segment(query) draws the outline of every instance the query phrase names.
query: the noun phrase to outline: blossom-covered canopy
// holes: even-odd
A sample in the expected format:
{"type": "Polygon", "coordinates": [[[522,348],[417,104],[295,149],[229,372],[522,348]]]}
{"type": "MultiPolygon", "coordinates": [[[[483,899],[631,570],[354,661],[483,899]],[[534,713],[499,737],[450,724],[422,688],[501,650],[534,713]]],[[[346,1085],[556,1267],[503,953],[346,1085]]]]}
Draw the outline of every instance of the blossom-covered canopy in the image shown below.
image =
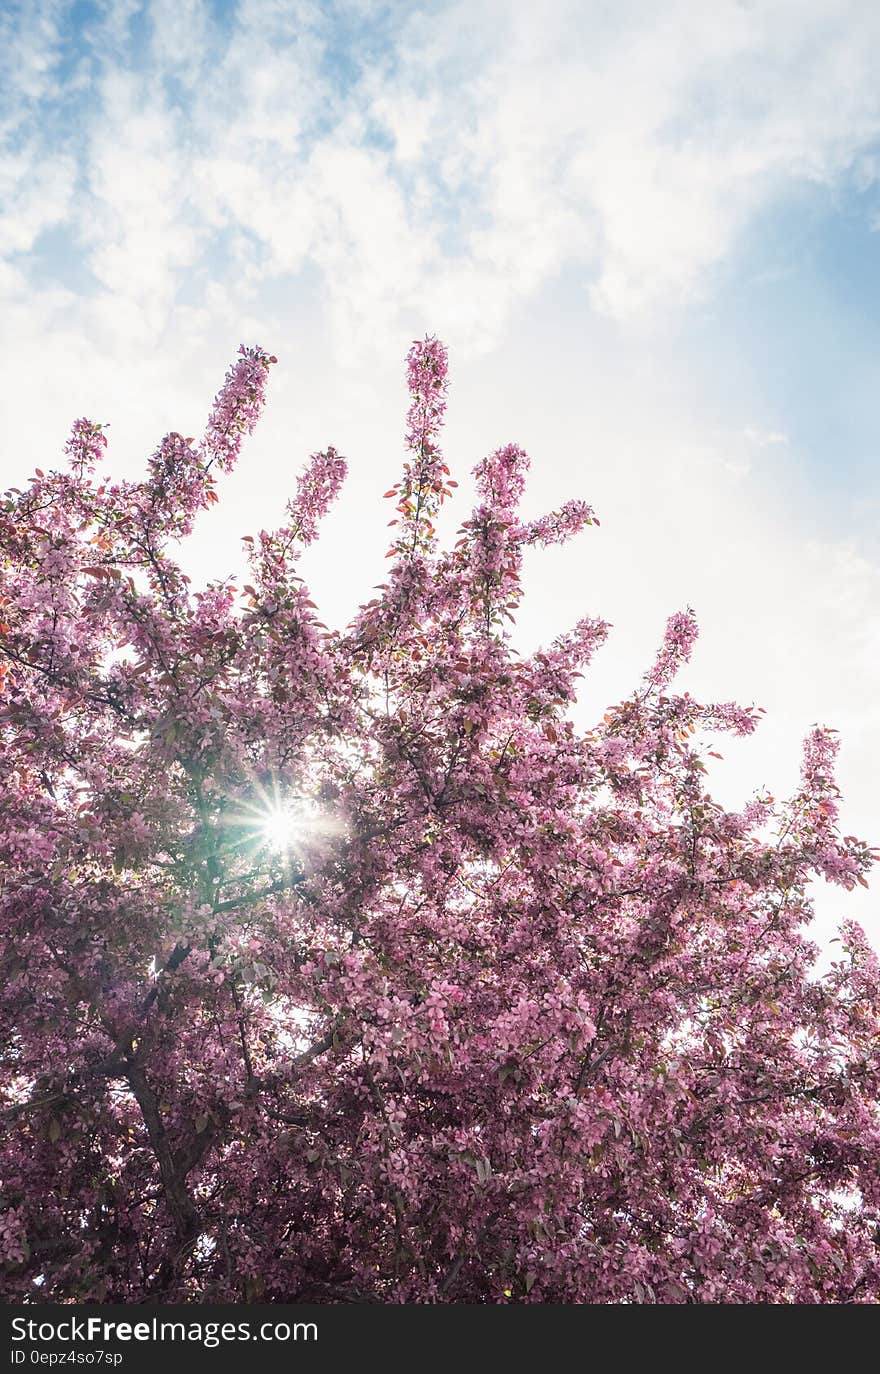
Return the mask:
{"type": "Polygon", "coordinates": [[[656,661],[632,695],[586,732],[569,718],[580,676],[609,629],[593,617],[531,657],[518,656],[507,633],[520,601],[523,549],[564,540],[599,521],[581,500],[530,523],[517,514],[529,459],[510,443],[477,464],[475,507],[450,551],[439,549],[434,520],[453,486],[439,445],[448,373],[444,347],[428,338],[409,351],[408,459],[396,488],[388,579],[344,633],[322,627],[296,561],[343,482],[346,462],[331,448],[311,458],[278,528],[249,539],[250,581],[193,591],[175,553],[258,418],[273,357],[243,348],[216,401],[203,441],[167,435],[140,482],[110,482],[101,425],[76,422],[64,466],[0,503],[0,931],[0,1281],[7,1300],[565,1303],[866,1302],[879,1299],[878,963],[861,931],[847,926],[829,971],[815,972],[806,884],[815,873],[846,886],[865,881],[872,854],[838,829],[831,732],[809,735],[798,794],[784,805],[762,795],[734,815],[707,794],[704,757],[718,731],[752,732],[759,713],[730,704],[702,705],[671,686],[697,635],[691,611],[673,615],[656,661]]]}

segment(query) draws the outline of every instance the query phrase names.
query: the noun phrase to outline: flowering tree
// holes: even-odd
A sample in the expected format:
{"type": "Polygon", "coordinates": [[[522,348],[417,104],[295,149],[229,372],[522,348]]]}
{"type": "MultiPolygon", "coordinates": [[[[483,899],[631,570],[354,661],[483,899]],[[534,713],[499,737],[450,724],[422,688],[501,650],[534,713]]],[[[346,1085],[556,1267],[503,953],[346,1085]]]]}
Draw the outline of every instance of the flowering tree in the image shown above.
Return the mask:
{"type": "Polygon", "coordinates": [[[757,714],[730,704],[704,706],[670,688],[697,635],[691,611],[672,616],[659,656],[634,693],[585,734],[566,717],[581,674],[609,627],[591,618],[531,658],[518,657],[504,628],[518,607],[523,549],[561,541],[597,520],[581,501],[531,523],[517,515],[529,459],[509,444],[476,467],[477,504],[451,552],[438,550],[433,520],[453,486],[438,443],[447,387],[445,350],[431,338],[409,352],[408,459],[397,487],[389,579],[344,634],[322,627],[296,566],[346,473],[333,448],[312,457],[277,529],[248,540],[251,583],[192,591],[173,554],[256,422],[273,357],[244,348],[219,394],[202,443],[169,434],[141,482],[112,484],[98,476],[106,441],[100,425],[76,422],[63,471],[37,475],[0,505],[2,711],[0,1045],[0,1270],[7,1299],[454,1302],[842,1302],[878,1300],[880,970],[863,933],[849,925],[830,972],[814,974],[806,883],[815,872],[847,887],[864,880],[872,853],[837,830],[832,735],[818,729],[806,741],[800,791],[785,805],[765,796],[730,814],[707,795],[703,756],[716,731],[752,732],[757,714]]]}

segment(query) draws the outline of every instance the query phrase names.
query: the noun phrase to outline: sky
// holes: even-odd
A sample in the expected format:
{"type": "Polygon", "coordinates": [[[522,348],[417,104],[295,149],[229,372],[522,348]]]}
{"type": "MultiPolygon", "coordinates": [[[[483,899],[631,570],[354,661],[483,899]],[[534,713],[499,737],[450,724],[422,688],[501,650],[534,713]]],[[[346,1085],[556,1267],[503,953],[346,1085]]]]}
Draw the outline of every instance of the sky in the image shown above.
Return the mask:
{"type": "MultiPolygon", "coordinates": [[[[669,613],[693,604],[703,632],[680,686],[706,699],[757,702],[768,714],[752,740],[723,743],[710,783],[720,801],[737,807],[758,787],[782,796],[796,786],[801,738],[815,721],[840,730],[844,828],[880,845],[880,478],[877,465],[880,368],[880,7],[872,0],[483,0],[380,4],[363,0],[0,0],[0,487],[54,464],[76,416],[109,422],[111,473],[134,478],[165,431],[197,434],[238,343],[258,343],[279,357],[263,422],[184,555],[197,583],[242,569],[241,536],[276,524],[305,456],[331,442],[350,459],[349,481],[304,569],[327,622],[342,626],[383,575],[388,510],[379,498],[400,472],[405,402],[403,359],[412,338],[436,333],[451,349],[446,455],[461,488],[444,521],[449,537],[468,512],[468,472],[485,452],[515,440],[532,455],[529,516],[577,495],[593,503],[603,524],[564,549],[529,553],[517,645],[525,653],[590,613],[611,619],[615,630],[586,682],[578,714],[588,723],[631,690],[652,659],[669,613]]],[[[843,915],[860,920],[880,949],[879,877],[869,891],[815,890],[822,940],[843,915]]]]}

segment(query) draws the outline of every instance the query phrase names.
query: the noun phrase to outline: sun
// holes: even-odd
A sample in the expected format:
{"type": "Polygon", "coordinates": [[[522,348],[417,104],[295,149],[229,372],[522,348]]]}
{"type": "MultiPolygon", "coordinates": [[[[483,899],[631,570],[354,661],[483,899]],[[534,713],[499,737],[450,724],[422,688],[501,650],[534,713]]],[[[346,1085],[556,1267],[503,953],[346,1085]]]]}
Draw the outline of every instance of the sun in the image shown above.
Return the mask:
{"type": "Polygon", "coordinates": [[[325,811],[314,799],[304,792],[289,790],[276,780],[267,783],[254,782],[249,796],[232,803],[227,816],[232,844],[255,857],[261,850],[287,862],[294,858],[298,861],[314,843],[341,830],[338,819],[325,811]]]}
{"type": "Polygon", "coordinates": [[[294,847],[308,829],[308,819],[301,806],[290,803],[286,804],[273,805],[260,820],[259,828],[263,841],[277,853],[285,853],[294,847]]]}

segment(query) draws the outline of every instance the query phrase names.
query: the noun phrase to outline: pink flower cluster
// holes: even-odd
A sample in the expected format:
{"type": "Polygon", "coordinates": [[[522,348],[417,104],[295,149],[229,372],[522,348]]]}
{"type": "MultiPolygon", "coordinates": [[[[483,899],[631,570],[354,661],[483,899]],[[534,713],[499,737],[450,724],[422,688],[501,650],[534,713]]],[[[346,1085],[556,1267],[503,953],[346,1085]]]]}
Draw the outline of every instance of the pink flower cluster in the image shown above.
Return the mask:
{"type": "Polygon", "coordinates": [[[517,444],[508,444],[482,460],[474,469],[476,488],[481,500],[499,516],[516,511],[525,488],[527,474],[530,464],[528,456],[517,444]]]}
{"type": "Polygon", "coordinates": [[[102,426],[82,417],[74,423],[70,437],[65,445],[65,451],[71,465],[80,476],[92,472],[104,455],[107,444],[107,439],[102,426]]]}
{"type": "Polygon", "coordinates": [[[407,378],[411,399],[407,417],[406,443],[409,448],[423,455],[435,444],[446,409],[448,358],[446,350],[440,341],[433,337],[414,341],[407,356],[407,378]]]}
{"type": "Polygon", "coordinates": [[[699,633],[695,615],[689,607],[685,612],[676,613],[669,618],[662,647],[648,676],[648,681],[652,686],[661,690],[668,686],[682,665],[688,662],[699,633]]]}
{"type": "Polygon", "coordinates": [[[581,531],[584,527],[599,523],[591,506],[580,500],[572,500],[564,504],[559,510],[532,521],[523,527],[521,538],[525,544],[535,544],[546,547],[567,542],[572,537],[581,531]]]}
{"type": "Polygon", "coordinates": [[[269,366],[277,360],[264,353],[260,348],[241,345],[237,360],[228,371],[222,388],[216,397],[202,446],[203,455],[208,467],[215,463],[221,470],[230,471],[239,455],[243,438],[252,432],[259,417],[265,397],[265,390],[269,366]]]}
{"type": "Polygon", "coordinates": [[[319,524],[338,494],[347,473],[346,460],[331,446],[327,450],[312,455],[306,468],[298,479],[296,495],[288,507],[291,518],[291,526],[305,545],[311,543],[317,534],[319,524]]]}

